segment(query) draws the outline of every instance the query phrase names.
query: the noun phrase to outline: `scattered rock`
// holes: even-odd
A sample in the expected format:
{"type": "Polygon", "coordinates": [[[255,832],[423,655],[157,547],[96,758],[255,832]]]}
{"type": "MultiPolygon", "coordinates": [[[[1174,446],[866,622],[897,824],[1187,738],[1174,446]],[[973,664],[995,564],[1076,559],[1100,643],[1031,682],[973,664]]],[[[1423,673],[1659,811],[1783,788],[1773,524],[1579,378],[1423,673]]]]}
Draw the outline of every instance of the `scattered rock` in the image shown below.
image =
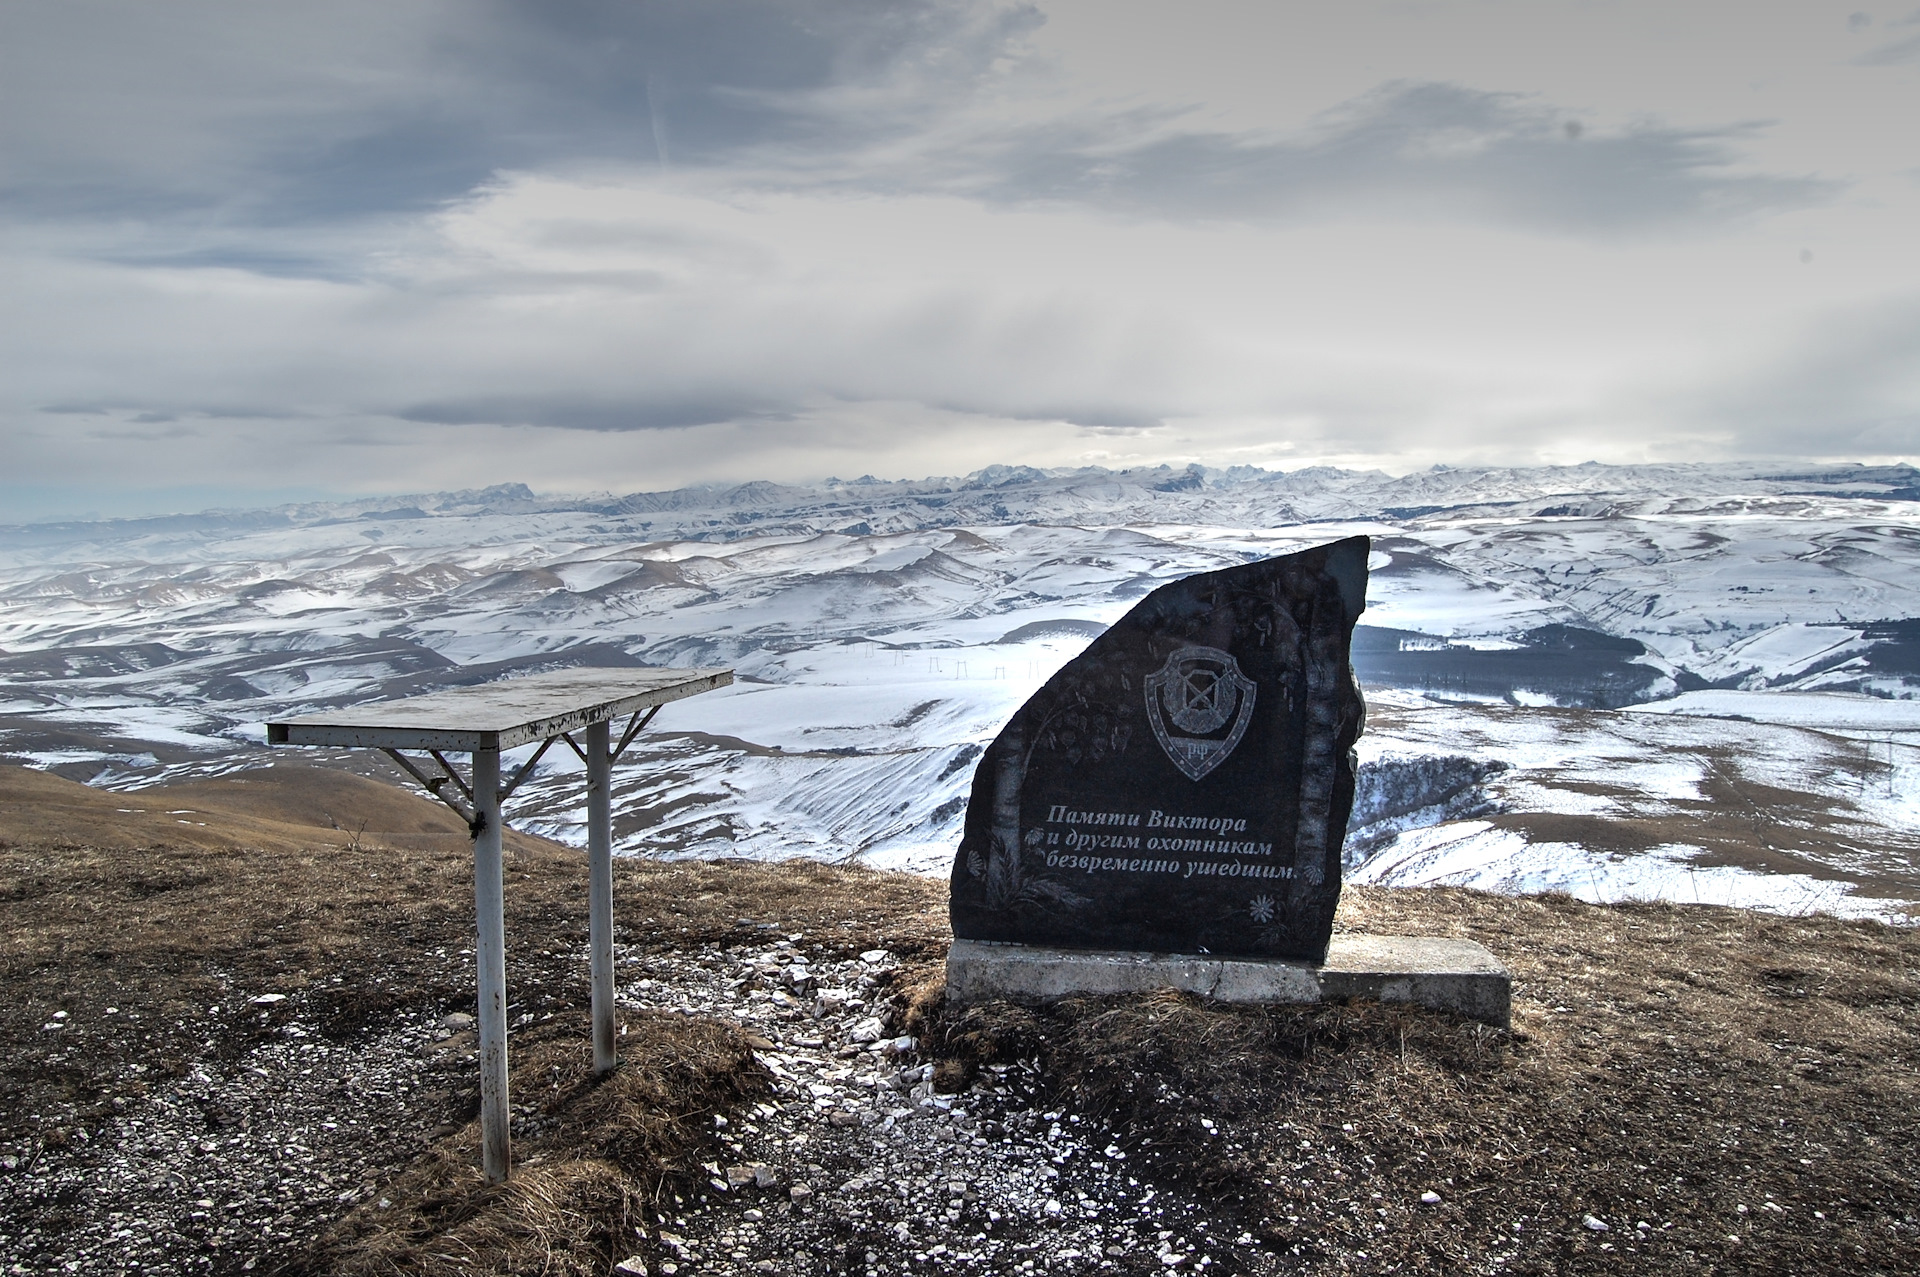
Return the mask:
{"type": "MultiPolygon", "coordinates": [[[[765,1101],[713,1119],[704,1177],[658,1218],[660,1250],[601,1271],[663,1277],[709,1272],[796,1272],[795,1255],[817,1259],[804,1271],[862,1274],[926,1254],[926,1270],[1034,1274],[1100,1269],[1107,1244],[1168,1225],[1195,1230],[1207,1206],[1148,1186],[1105,1129],[1057,1108],[1037,1111],[1038,1074],[1027,1066],[990,1065],[952,1094],[933,1095],[933,1066],[905,1062],[911,1039],[885,1033],[885,1018],[896,1012],[870,961],[818,957],[805,965],[819,983],[848,991],[836,1011],[815,1015],[821,1001],[782,1008],[759,980],[765,949],[707,944],[626,971],[634,952],[622,953],[621,1005],[731,1020],[774,1080],[765,1101]]],[[[4,1149],[17,1168],[0,1181],[38,1193],[84,1193],[99,1206],[84,1229],[35,1250],[40,1269],[103,1277],[132,1270],[160,1272],[180,1253],[237,1254],[282,1266],[360,1203],[377,1204],[392,1174],[427,1146],[473,1125],[458,1099],[473,1082],[473,1015],[420,1011],[372,1034],[332,1041],[305,1018],[305,999],[292,999],[272,1018],[294,1018],[232,1059],[196,1060],[183,1078],[149,1094],[129,1088],[95,1143],[30,1161],[21,1149],[4,1149]]],[[[530,1107],[516,1114],[516,1135],[537,1118],[530,1107]]]]}
{"type": "Polygon", "coordinates": [[[1586,1229],[1596,1232],[1604,1232],[1609,1231],[1609,1226],[1606,1222],[1591,1214],[1583,1215],[1582,1224],[1586,1229]]]}
{"type": "Polygon", "coordinates": [[[649,1271],[646,1261],[642,1255],[632,1255],[622,1260],[614,1266],[613,1271],[616,1277],[649,1277],[649,1271]]]}
{"type": "Polygon", "coordinates": [[[1420,1199],[1421,1202],[1429,1205],[1440,1204],[1443,1199],[1439,1193],[1429,1190],[1422,1193],[1420,1199]]]}

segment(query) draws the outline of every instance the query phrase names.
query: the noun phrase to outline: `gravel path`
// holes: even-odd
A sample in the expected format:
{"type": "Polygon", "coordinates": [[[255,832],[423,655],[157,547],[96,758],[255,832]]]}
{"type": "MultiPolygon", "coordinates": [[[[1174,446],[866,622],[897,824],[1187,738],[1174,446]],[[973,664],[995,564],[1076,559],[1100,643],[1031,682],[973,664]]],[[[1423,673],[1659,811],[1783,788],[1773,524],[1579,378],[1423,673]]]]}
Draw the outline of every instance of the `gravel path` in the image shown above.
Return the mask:
{"type": "Polygon", "coordinates": [[[75,1107],[38,1114],[43,1129],[70,1133],[68,1140],[0,1156],[0,1247],[8,1274],[253,1271],[300,1252],[317,1232],[378,1190],[402,1159],[424,1151],[433,1136],[446,1133],[458,1083],[473,1066],[458,1053],[458,1035],[440,1026],[438,1015],[422,1011],[351,1042],[328,1041],[304,1013],[303,999],[239,995],[237,1007],[210,1007],[217,1029],[267,1037],[239,1055],[221,1060],[216,1037],[182,1076],[159,1082],[156,1064],[126,1063],[108,1121],[97,1126],[75,1107]]]}
{"type": "Polygon", "coordinates": [[[699,955],[697,983],[644,977],[626,990],[638,1005],[732,1016],[764,1045],[759,1057],[778,1078],[775,1100],[725,1120],[720,1133],[734,1160],[710,1163],[707,1195],[677,1202],[671,1222],[635,1259],[666,1275],[743,1271],[811,1273],[1100,1271],[1143,1266],[1239,1272],[1255,1240],[1207,1216],[1191,1199],[1144,1182],[1113,1135],[1071,1110],[1038,1108],[1031,1067],[997,1067],[961,1095],[935,1094],[930,1063],[919,1062],[911,1037],[889,1038],[865,1001],[894,960],[879,950],[846,962],[809,961],[805,942],[782,941],[756,950],[710,951],[699,955]]]}

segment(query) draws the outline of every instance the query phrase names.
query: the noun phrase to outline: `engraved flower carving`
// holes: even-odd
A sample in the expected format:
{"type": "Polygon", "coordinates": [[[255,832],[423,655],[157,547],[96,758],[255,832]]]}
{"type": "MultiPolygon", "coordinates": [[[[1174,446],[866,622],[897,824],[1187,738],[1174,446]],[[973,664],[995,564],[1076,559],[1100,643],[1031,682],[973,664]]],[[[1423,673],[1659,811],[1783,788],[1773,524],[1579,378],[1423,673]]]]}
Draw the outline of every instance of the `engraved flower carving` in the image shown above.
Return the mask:
{"type": "Polygon", "coordinates": [[[1249,911],[1254,921],[1265,924],[1272,921],[1275,913],[1274,902],[1270,896],[1263,894],[1256,897],[1250,902],[1249,911]]]}

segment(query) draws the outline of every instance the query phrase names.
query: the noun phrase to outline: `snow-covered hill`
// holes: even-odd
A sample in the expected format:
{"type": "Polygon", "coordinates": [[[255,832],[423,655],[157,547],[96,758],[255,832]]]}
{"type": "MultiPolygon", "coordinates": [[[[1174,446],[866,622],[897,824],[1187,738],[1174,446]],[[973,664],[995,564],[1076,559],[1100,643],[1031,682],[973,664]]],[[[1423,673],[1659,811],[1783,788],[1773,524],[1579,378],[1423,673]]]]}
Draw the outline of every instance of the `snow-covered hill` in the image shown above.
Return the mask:
{"type": "MultiPolygon", "coordinates": [[[[962,480],[743,486],[584,499],[543,499],[519,486],[324,506],[0,529],[0,754],[115,787],[262,763],[260,723],[280,715],[570,664],[733,664],[736,687],[669,708],[620,778],[616,826],[623,847],[681,854],[806,855],[940,869],[951,855],[974,757],[1026,694],[1147,591],[1171,579],[1361,531],[1375,538],[1374,577],[1355,657],[1375,705],[1361,813],[1349,850],[1357,874],[1379,881],[1448,881],[1883,911],[1920,896],[1911,751],[1920,739],[1920,472],[1909,468],[1595,467],[1437,471],[1401,477],[1348,471],[990,469],[962,480]]],[[[515,800],[520,824],[576,838],[578,779],[553,753],[515,800]]]]}

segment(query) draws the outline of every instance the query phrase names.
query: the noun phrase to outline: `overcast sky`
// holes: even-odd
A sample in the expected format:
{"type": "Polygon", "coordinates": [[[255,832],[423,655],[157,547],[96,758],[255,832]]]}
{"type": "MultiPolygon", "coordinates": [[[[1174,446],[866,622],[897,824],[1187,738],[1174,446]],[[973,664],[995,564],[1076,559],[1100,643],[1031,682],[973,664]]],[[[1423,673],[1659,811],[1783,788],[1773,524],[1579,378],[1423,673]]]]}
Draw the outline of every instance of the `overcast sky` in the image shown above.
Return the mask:
{"type": "Polygon", "coordinates": [[[1043,0],[1035,5],[945,0],[331,0],[327,3],[0,0],[0,520],[525,482],[542,491],[641,490],[714,480],[958,474],[986,464],[1426,465],[1745,458],[1911,459],[1920,454],[1920,9],[1742,1],[1043,0]]]}

